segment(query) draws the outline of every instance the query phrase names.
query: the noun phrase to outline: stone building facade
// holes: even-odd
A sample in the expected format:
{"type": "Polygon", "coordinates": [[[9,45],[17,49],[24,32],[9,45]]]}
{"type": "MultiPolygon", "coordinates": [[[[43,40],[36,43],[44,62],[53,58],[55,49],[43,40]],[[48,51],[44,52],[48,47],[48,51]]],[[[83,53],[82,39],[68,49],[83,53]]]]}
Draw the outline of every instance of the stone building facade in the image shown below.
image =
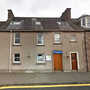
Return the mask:
{"type": "Polygon", "coordinates": [[[90,15],[84,15],[80,17],[79,20],[81,24],[79,25],[84,29],[84,33],[85,43],[85,48],[86,52],[85,50],[86,54],[85,52],[86,56],[87,67],[87,71],[90,71],[90,15]]]}
{"type": "Polygon", "coordinates": [[[84,29],[77,25],[76,22],[80,20],[75,20],[71,18],[71,9],[69,8],[67,8],[60,18],[43,18],[33,17],[28,18],[26,17],[15,17],[11,10],[8,10],[8,20],[5,22],[1,22],[0,41],[2,42],[0,46],[0,50],[3,52],[0,52],[0,71],[15,72],[54,72],[58,71],[67,72],[85,72],[87,71],[87,67],[85,41],[85,34],[84,29]]]}

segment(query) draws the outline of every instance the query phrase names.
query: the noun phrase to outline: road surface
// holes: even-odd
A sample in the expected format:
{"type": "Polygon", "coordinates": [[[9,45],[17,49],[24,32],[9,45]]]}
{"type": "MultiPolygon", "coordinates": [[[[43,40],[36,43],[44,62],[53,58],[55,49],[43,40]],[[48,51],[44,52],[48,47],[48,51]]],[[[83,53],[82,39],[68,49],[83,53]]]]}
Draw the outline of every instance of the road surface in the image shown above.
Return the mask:
{"type": "Polygon", "coordinates": [[[26,85],[18,86],[20,85],[16,86],[1,86],[0,89],[3,90],[43,90],[41,89],[46,90],[90,90],[90,84],[59,84],[57,85],[26,85]]]}

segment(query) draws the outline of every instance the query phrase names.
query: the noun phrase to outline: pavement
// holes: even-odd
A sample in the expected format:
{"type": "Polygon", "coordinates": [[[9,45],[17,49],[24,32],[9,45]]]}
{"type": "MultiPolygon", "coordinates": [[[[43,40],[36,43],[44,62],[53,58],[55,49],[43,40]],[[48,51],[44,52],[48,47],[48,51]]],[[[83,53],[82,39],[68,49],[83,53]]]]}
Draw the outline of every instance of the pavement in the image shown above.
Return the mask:
{"type": "Polygon", "coordinates": [[[77,84],[81,83],[85,83],[83,84],[88,83],[90,83],[90,72],[51,72],[47,73],[0,73],[0,86],[9,85],[30,85],[37,84],[41,85],[39,84],[45,84],[43,85],[48,84],[63,84],[72,83],[70,84],[79,83],[77,84]]]}

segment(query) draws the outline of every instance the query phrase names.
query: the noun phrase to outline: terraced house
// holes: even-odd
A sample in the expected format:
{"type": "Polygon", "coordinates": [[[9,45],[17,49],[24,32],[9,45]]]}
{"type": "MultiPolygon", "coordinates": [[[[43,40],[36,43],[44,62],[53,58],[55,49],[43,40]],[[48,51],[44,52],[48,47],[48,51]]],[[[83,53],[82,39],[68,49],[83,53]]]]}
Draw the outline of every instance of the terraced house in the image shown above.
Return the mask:
{"type": "MultiPolygon", "coordinates": [[[[89,41],[86,42],[86,37],[88,38],[88,36],[86,36],[85,38],[85,30],[81,25],[82,21],[82,17],[81,17],[77,19],[72,19],[71,16],[71,9],[69,8],[67,8],[62,14],[61,16],[56,18],[44,17],[15,17],[12,11],[10,10],[8,10],[8,20],[4,22],[0,22],[0,51],[1,49],[0,56],[0,71],[9,72],[54,72],[58,71],[65,72],[74,72],[72,71],[79,72],[86,72],[89,68],[90,70],[90,65],[87,63],[90,62],[87,56],[90,58],[90,55],[86,53],[90,52],[85,50],[88,46],[85,44],[89,41]]],[[[86,34],[89,35],[89,33],[86,34]]]]}
{"type": "Polygon", "coordinates": [[[90,15],[82,15],[78,20],[81,24],[78,26],[82,25],[80,26],[84,29],[84,33],[85,43],[86,57],[87,67],[87,71],[90,71],[90,15]]]}

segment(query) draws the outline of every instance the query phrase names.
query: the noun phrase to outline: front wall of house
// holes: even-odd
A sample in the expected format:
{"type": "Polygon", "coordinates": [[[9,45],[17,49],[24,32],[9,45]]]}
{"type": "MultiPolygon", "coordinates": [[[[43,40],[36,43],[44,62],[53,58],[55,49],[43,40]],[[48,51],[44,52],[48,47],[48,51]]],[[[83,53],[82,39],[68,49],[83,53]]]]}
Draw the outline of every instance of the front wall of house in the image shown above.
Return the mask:
{"type": "Polygon", "coordinates": [[[6,32],[0,32],[0,71],[1,71],[5,72],[3,71],[7,72],[9,68],[9,66],[10,60],[9,62],[10,58],[9,55],[10,57],[10,51],[9,47],[10,43],[10,33],[6,32]]]}
{"type": "MultiPolygon", "coordinates": [[[[37,71],[52,71],[52,60],[51,62],[47,62],[44,64],[40,64],[42,65],[37,64],[37,54],[42,53],[44,53],[46,55],[51,55],[52,53],[52,48],[51,50],[52,46],[52,42],[53,38],[49,38],[53,35],[48,33],[47,34],[43,34],[45,35],[44,37],[45,41],[45,45],[43,46],[37,46],[36,39],[37,33],[30,32],[30,33],[25,32],[23,33],[22,31],[21,36],[22,39],[21,40],[21,44],[22,45],[18,46],[13,45],[12,48],[12,53],[14,54],[16,52],[20,52],[21,54],[21,63],[20,65],[16,64],[12,64],[12,71],[17,70],[23,70],[27,72],[30,71],[28,72],[37,71]]],[[[14,37],[14,34],[13,35],[14,37]]]]}
{"type": "Polygon", "coordinates": [[[44,38],[44,45],[42,46],[38,46],[36,42],[37,42],[36,39],[37,33],[35,32],[21,32],[21,44],[22,45],[18,46],[13,45],[13,41],[12,44],[12,58],[11,62],[13,59],[13,54],[16,52],[20,52],[21,56],[21,64],[13,64],[12,62],[11,66],[11,70],[13,71],[17,70],[18,71],[33,72],[36,71],[34,72],[41,71],[54,71],[53,54],[53,50],[58,50],[63,51],[63,55],[62,59],[63,65],[63,71],[67,72],[71,72],[72,70],[72,65],[70,57],[70,52],[74,52],[78,53],[78,71],[81,72],[87,71],[86,70],[86,61],[85,57],[84,40],[84,33],[80,32],[76,32],[72,33],[73,32],[59,32],[61,36],[61,43],[58,45],[54,44],[54,32],[43,32],[44,38]],[[44,64],[37,64],[37,54],[40,54],[38,53],[43,53],[43,54],[51,56],[52,60],[50,61],[46,61],[46,63],[44,64]],[[70,42],[71,37],[74,33],[75,34],[77,39],[76,40],[75,42],[70,42]]]}

